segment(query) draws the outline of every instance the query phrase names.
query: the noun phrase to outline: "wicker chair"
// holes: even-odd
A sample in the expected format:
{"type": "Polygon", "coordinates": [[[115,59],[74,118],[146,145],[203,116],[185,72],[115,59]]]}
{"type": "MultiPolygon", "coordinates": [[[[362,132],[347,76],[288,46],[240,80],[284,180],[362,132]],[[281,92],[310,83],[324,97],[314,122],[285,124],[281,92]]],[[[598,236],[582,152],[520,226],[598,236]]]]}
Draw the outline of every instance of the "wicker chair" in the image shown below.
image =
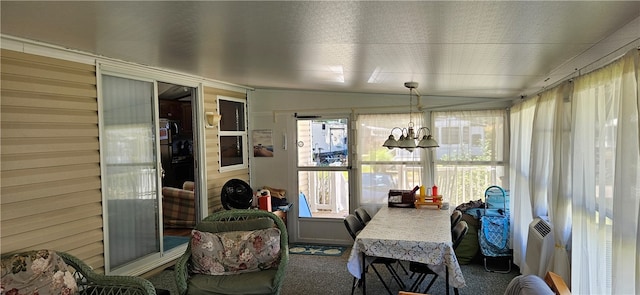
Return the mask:
{"type": "MultiPolygon", "coordinates": [[[[69,271],[75,279],[78,290],[78,294],[87,295],[156,295],[155,287],[147,280],[143,278],[132,276],[106,275],[95,273],[87,264],[75,257],[69,254],[64,252],[45,250],[36,250],[27,252],[7,254],[2,256],[3,266],[6,266],[4,262],[10,263],[13,258],[16,257],[35,257],[35,253],[51,253],[43,255],[49,255],[57,254],[66,265],[69,271]]],[[[4,282],[5,277],[3,277],[3,286],[4,282]]],[[[27,261],[23,258],[22,261],[27,261]]]]}
{"type": "Polygon", "coordinates": [[[280,247],[277,266],[269,269],[225,275],[212,275],[192,272],[194,267],[191,242],[186,251],[176,262],[175,272],[178,295],[195,294],[279,294],[284,277],[289,258],[287,229],[283,221],[273,213],[267,211],[248,209],[235,209],[213,213],[205,218],[194,228],[199,231],[214,233],[237,231],[251,231],[277,227],[281,233],[279,241],[280,247]]]}

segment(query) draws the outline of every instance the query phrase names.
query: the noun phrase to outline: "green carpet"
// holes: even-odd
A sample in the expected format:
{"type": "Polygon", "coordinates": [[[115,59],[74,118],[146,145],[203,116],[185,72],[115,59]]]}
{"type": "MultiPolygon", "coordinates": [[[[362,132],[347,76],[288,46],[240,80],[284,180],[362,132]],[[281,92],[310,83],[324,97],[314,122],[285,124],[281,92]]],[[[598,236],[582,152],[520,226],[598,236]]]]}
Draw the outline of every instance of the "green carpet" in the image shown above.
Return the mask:
{"type": "Polygon", "coordinates": [[[301,244],[293,244],[289,246],[289,253],[294,254],[312,255],[331,256],[341,256],[344,251],[345,251],[346,247],[341,246],[327,245],[301,244]]]}

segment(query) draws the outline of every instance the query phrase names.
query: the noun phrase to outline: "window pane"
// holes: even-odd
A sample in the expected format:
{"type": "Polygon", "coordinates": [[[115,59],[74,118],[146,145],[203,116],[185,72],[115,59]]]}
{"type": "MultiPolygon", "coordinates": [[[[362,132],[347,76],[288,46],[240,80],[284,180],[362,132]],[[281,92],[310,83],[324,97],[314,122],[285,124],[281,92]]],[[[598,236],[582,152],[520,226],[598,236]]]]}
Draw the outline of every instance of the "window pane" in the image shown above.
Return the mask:
{"type": "Polygon", "coordinates": [[[506,188],[506,184],[503,180],[505,175],[505,171],[504,166],[474,165],[441,165],[436,165],[437,185],[442,194],[447,196],[451,204],[457,205],[468,202],[472,200],[484,199],[484,192],[489,186],[496,185],[506,188]]]}
{"type": "Polygon", "coordinates": [[[222,99],[219,99],[219,113],[221,114],[220,127],[220,131],[245,131],[245,119],[244,102],[231,101],[222,99]]]}
{"type": "MultiPolygon", "coordinates": [[[[360,115],[358,121],[358,153],[360,160],[365,162],[372,161],[380,161],[384,162],[395,161],[420,161],[422,156],[419,148],[412,151],[401,149],[397,149],[390,150],[382,146],[395,127],[406,128],[409,118],[408,114],[383,114],[375,115],[360,115]]],[[[401,130],[396,128],[393,132],[396,140],[401,136],[401,130]]],[[[414,118],[414,122],[416,125],[416,133],[418,128],[422,126],[421,121],[414,118]]],[[[426,129],[420,132],[420,135],[424,135],[426,129]]]]}
{"type": "Polygon", "coordinates": [[[490,111],[458,112],[438,112],[434,113],[435,128],[435,136],[441,146],[436,149],[436,154],[437,160],[446,161],[504,161],[504,126],[505,112],[498,110],[492,110],[490,111]]]}
{"type": "MultiPolygon", "coordinates": [[[[415,149],[413,152],[401,149],[390,150],[382,146],[394,127],[400,127],[401,122],[408,122],[409,114],[371,114],[358,116],[358,154],[360,162],[360,204],[387,204],[389,189],[397,189],[410,190],[421,184],[424,171],[422,161],[425,152],[421,149],[415,149]]],[[[397,128],[393,134],[399,139],[400,132],[397,128]]],[[[414,120],[417,126],[423,126],[421,122],[414,120]]]]}
{"type": "Polygon", "coordinates": [[[398,189],[409,190],[420,184],[421,180],[422,169],[419,164],[399,165],[362,165],[361,182],[361,195],[360,203],[368,203],[383,204],[387,203],[388,193],[390,189],[398,189]]]}
{"type": "Polygon", "coordinates": [[[220,142],[220,165],[221,171],[228,171],[240,169],[245,169],[247,166],[248,155],[245,149],[247,145],[247,138],[245,110],[246,101],[228,97],[218,96],[218,106],[221,117],[219,125],[220,130],[219,134],[220,142]]]}
{"type": "Polygon", "coordinates": [[[348,146],[347,119],[324,119],[320,120],[298,120],[298,166],[303,167],[335,166],[344,167],[348,166],[348,146]]]}
{"type": "Polygon", "coordinates": [[[234,165],[239,165],[243,164],[243,156],[242,152],[244,149],[243,144],[243,140],[242,136],[220,136],[221,162],[222,167],[234,165]]]}
{"type": "Polygon", "coordinates": [[[336,218],[342,219],[348,212],[348,200],[349,192],[348,171],[299,171],[298,174],[301,204],[299,210],[299,217],[313,217],[336,218]]]}
{"type": "Polygon", "coordinates": [[[505,110],[488,110],[486,111],[445,112],[434,112],[433,116],[436,132],[440,147],[436,149],[436,184],[441,192],[449,201],[454,206],[474,200],[484,199],[484,192],[489,186],[496,185],[509,189],[505,178],[504,147],[504,130],[505,110]]]}

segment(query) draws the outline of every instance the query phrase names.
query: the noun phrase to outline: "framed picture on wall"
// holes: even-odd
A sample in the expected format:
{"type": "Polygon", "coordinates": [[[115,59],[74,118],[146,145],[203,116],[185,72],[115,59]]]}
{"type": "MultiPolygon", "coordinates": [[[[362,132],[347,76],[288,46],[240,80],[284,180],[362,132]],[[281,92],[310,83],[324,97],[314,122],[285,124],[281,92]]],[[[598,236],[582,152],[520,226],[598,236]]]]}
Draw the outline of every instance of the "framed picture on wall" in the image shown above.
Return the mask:
{"type": "Polygon", "coordinates": [[[273,157],[273,152],[274,152],[272,136],[272,130],[254,130],[252,136],[254,146],[253,147],[254,153],[254,157],[273,157]]]}

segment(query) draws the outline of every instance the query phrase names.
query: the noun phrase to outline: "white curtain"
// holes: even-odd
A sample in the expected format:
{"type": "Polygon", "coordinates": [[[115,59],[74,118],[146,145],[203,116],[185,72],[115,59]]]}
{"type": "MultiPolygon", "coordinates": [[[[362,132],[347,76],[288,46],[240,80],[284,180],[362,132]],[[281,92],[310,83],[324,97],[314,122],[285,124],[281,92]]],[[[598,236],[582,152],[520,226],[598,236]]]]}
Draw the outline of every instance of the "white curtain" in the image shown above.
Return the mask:
{"type": "Polygon", "coordinates": [[[573,99],[572,150],[573,223],[572,286],[574,294],[638,294],[640,290],[640,245],[638,241],[640,204],[640,154],[638,110],[639,106],[638,89],[638,61],[640,52],[634,49],[619,60],[605,67],[576,79],[573,99]]]}
{"type": "Polygon", "coordinates": [[[569,166],[570,102],[570,84],[566,83],[542,93],[537,97],[516,105],[512,108],[511,127],[512,136],[511,155],[511,176],[514,182],[513,215],[512,213],[514,263],[520,266],[522,273],[543,276],[552,268],[552,260],[558,265],[552,269],[568,281],[570,277],[569,257],[566,250],[571,231],[570,196],[569,184],[570,180],[569,166]],[[555,240],[555,250],[552,257],[542,257],[533,265],[528,265],[526,259],[529,225],[534,218],[539,216],[547,218],[553,226],[553,236],[555,240]]]}
{"type": "Polygon", "coordinates": [[[640,290],[640,245],[638,241],[640,208],[640,155],[638,79],[638,63],[640,51],[634,49],[622,58],[605,67],[577,78],[573,83],[565,83],[544,92],[538,97],[515,105],[511,110],[511,131],[510,176],[512,183],[512,196],[514,261],[525,273],[528,269],[525,258],[528,226],[534,216],[548,214],[553,227],[555,248],[551,257],[541,259],[541,271],[553,271],[561,275],[570,285],[573,294],[638,294],[640,290]]]}
{"type": "Polygon", "coordinates": [[[511,133],[510,140],[510,167],[511,207],[511,221],[513,256],[514,263],[525,273],[525,258],[529,224],[533,220],[532,213],[532,205],[529,192],[531,143],[533,127],[533,121],[539,96],[537,96],[515,105],[511,109],[510,122],[511,133]]]}
{"type": "Polygon", "coordinates": [[[529,182],[529,198],[532,208],[532,217],[548,216],[550,222],[553,226],[553,236],[555,240],[555,249],[552,257],[542,257],[536,266],[525,264],[524,273],[531,273],[538,270],[534,274],[542,277],[551,267],[551,260],[556,261],[557,265],[552,270],[562,276],[566,281],[570,281],[570,269],[567,251],[567,244],[571,231],[570,196],[569,183],[570,179],[569,166],[570,102],[568,90],[571,86],[567,82],[541,94],[538,100],[534,117],[531,144],[530,172],[531,178],[529,182]],[[533,267],[533,271],[529,269],[533,267]]]}
{"type": "Polygon", "coordinates": [[[506,167],[505,147],[506,135],[505,125],[506,121],[506,110],[482,110],[480,111],[459,111],[433,112],[432,117],[434,128],[434,135],[440,146],[435,149],[436,159],[436,182],[445,200],[449,199],[452,207],[474,200],[484,199],[484,193],[489,186],[497,185],[509,190],[506,179],[507,174],[506,167]]]}
{"type": "MultiPolygon", "coordinates": [[[[358,206],[362,205],[373,211],[377,211],[387,200],[389,189],[404,189],[409,190],[418,185],[426,184],[430,187],[433,182],[431,176],[432,163],[430,155],[434,150],[416,148],[412,152],[398,148],[391,150],[381,146],[395,127],[407,128],[410,120],[414,123],[415,133],[420,132],[420,136],[425,134],[426,128],[419,132],[418,128],[423,127],[424,117],[421,113],[413,113],[410,118],[409,113],[403,114],[359,114],[356,123],[356,133],[357,140],[356,147],[357,159],[356,163],[360,181],[360,197],[358,206]]],[[[396,141],[401,136],[401,130],[397,129],[393,131],[396,141]]]]}

